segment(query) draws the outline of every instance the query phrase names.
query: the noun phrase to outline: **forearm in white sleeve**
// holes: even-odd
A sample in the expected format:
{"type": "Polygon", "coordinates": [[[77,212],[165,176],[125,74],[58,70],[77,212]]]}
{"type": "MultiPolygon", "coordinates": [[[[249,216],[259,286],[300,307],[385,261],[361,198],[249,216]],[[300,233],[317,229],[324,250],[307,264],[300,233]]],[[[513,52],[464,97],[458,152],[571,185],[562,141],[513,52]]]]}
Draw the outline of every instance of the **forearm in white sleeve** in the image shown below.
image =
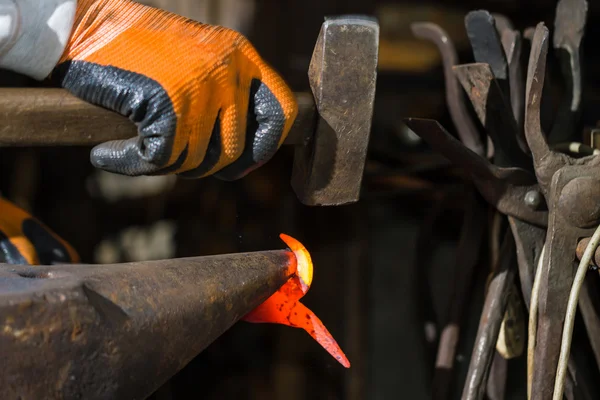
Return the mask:
{"type": "Polygon", "coordinates": [[[40,80],[45,79],[51,72],[60,58],[65,48],[73,26],[77,0],[0,0],[0,67],[40,80]]]}

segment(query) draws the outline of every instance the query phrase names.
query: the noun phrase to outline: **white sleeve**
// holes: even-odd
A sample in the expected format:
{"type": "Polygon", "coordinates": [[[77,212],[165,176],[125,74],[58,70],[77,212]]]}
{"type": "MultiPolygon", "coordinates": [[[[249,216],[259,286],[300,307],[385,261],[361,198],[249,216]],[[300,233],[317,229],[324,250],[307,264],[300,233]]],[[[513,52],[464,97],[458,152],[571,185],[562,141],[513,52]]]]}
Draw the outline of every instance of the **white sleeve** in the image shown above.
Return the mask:
{"type": "Polygon", "coordinates": [[[0,0],[0,68],[10,70],[38,80],[43,80],[49,75],[62,55],[70,36],[74,21],[77,0],[0,0]]]}

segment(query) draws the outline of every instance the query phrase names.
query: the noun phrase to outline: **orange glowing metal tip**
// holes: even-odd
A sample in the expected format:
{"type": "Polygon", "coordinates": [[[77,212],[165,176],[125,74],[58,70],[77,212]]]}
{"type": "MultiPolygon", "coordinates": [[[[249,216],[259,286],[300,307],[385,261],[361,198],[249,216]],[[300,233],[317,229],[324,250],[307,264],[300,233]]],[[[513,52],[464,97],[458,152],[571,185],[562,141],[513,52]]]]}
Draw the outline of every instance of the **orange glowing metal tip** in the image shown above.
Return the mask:
{"type": "Polygon", "coordinates": [[[297,270],[296,274],[299,279],[303,294],[307,293],[312,282],[313,276],[313,265],[311,257],[306,248],[298,241],[290,236],[284,234],[280,234],[280,238],[285,242],[295,255],[297,263],[297,270]]]}
{"type": "Polygon", "coordinates": [[[296,259],[296,272],[279,290],[257,308],[243,318],[246,322],[259,323],[275,323],[303,329],[307,332],[331,355],[346,368],[350,367],[349,361],[333,337],[318,317],[309,309],[299,301],[309,290],[313,277],[313,264],[309,253],[303,245],[295,239],[282,233],[280,237],[292,251],[296,259]]]}

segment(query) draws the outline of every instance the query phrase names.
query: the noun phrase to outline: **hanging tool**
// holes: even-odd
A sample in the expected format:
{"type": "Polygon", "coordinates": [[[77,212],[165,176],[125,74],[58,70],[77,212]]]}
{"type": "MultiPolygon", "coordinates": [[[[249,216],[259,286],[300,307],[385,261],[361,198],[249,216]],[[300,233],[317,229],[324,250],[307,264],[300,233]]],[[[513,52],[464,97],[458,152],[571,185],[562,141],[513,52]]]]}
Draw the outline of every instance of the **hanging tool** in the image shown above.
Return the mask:
{"type": "Polygon", "coordinates": [[[544,256],[542,263],[539,309],[532,394],[532,399],[552,399],[563,324],[567,302],[574,276],[573,263],[579,238],[590,236],[594,229],[600,222],[600,216],[595,205],[600,177],[597,171],[600,164],[600,157],[594,156],[575,158],[551,150],[544,136],[540,123],[540,105],[544,82],[549,32],[542,22],[536,28],[533,38],[527,77],[525,124],[525,131],[529,146],[533,154],[538,180],[549,204],[550,214],[544,256]]]}
{"type": "MultiPolygon", "coordinates": [[[[520,145],[526,145],[523,131],[524,93],[524,82],[520,60],[521,60],[522,42],[522,36],[519,31],[514,29],[512,22],[505,16],[500,14],[493,14],[495,25],[501,40],[505,56],[508,63],[508,77],[510,93],[510,100],[512,107],[513,115],[520,130],[518,139],[520,145]]],[[[528,152],[526,147],[522,149],[528,152]]]]}
{"type": "Polygon", "coordinates": [[[500,36],[496,27],[494,17],[486,10],[470,11],[465,18],[465,25],[468,36],[476,63],[482,63],[489,64],[492,70],[493,75],[497,82],[504,97],[509,98],[510,88],[509,90],[508,62],[505,54],[500,36]]]}
{"type": "Polygon", "coordinates": [[[408,118],[405,122],[413,131],[424,139],[434,150],[439,152],[456,165],[464,167],[471,177],[484,198],[497,209],[503,213],[521,219],[537,226],[545,226],[547,222],[547,210],[545,210],[545,204],[541,198],[539,203],[528,205],[526,201],[528,193],[535,193],[540,191],[533,175],[524,169],[513,167],[499,167],[492,164],[484,158],[477,155],[465,147],[449,133],[435,120],[412,118],[408,118]]]}
{"type": "MultiPolygon", "coordinates": [[[[379,25],[373,18],[358,16],[342,16],[325,19],[316,43],[308,74],[312,94],[298,92],[299,114],[285,143],[296,146],[292,179],[292,185],[300,200],[306,205],[340,205],[358,201],[370,135],[377,75],[379,36],[379,25]]],[[[125,117],[82,101],[62,89],[40,89],[9,88],[0,90],[0,114],[4,122],[0,132],[0,146],[91,146],[111,140],[128,139],[137,135],[137,127],[125,117]]]]}
{"type": "MultiPolygon", "coordinates": [[[[545,243],[546,250],[540,271],[543,277],[540,301],[544,301],[544,317],[540,315],[534,372],[534,399],[551,399],[560,343],[560,335],[566,302],[573,276],[572,265],[578,238],[589,235],[600,217],[591,203],[596,196],[597,176],[594,170],[600,162],[585,145],[566,143],[548,147],[540,126],[539,109],[542,92],[548,36],[542,24],[537,27],[534,34],[525,35],[532,43],[525,97],[520,100],[511,90],[522,91],[520,66],[514,53],[519,37],[505,21],[497,28],[493,17],[484,11],[474,11],[466,17],[466,26],[475,52],[476,64],[454,66],[455,73],[469,97],[478,117],[491,137],[494,147],[493,165],[458,142],[435,121],[411,118],[406,121],[408,126],[427,141],[433,149],[440,152],[454,163],[465,167],[483,196],[500,211],[508,216],[515,244],[524,301],[529,309],[533,276],[545,243]],[[517,126],[520,114],[524,115],[524,127],[517,126]],[[576,153],[574,158],[558,151],[576,153]],[[500,82],[508,77],[508,83],[500,82]]],[[[579,9],[567,11],[566,0],[556,8],[561,27],[555,38],[555,46],[567,35],[573,48],[578,48],[587,5],[571,4],[579,9]],[[574,32],[566,30],[570,25],[574,32]]],[[[480,342],[475,347],[486,356],[473,360],[463,399],[479,399],[483,396],[486,376],[491,360],[490,346],[480,342]]],[[[590,394],[589,377],[581,367],[580,351],[574,351],[569,362],[569,398],[577,392],[590,394]]],[[[585,298],[580,302],[584,320],[590,321],[595,315],[593,307],[585,306],[585,298]]],[[[480,338],[486,338],[491,328],[497,326],[499,319],[487,322],[480,330],[480,338]]],[[[590,338],[594,348],[600,348],[596,338],[590,338]]],[[[595,327],[588,324],[589,335],[595,327]]]]}
{"type": "Polygon", "coordinates": [[[555,16],[553,40],[553,45],[556,50],[561,61],[562,72],[566,85],[566,94],[558,110],[555,122],[548,136],[549,143],[554,144],[573,141],[577,128],[581,110],[582,88],[581,45],[587,20],[588,6],[587,0],[560,0],[557,4],[555,16]]]}
{"type": "MultiPolygon", "coordinates": [[[[492,72],[488,72],[488,79],[482,78],[477,83],[472,70],[463,76],[468,77],[462,83],[474,106],[480,121],[492,137],[492,145],[499,144],[498,153],[493,156],[496,164],[499,160],[502,165],[515,165],[515,159],[521,154],[522,166],[528,166],[532,163],[524,156],[523,151],[509,142],[506,135],[501,130],[506,121],[499,120],[497,110],[492,111],[494,104],[502,106],[503,97],[499,90],[492,72]],[[479,86],[471,90],[470,85],[479,86]],[[495,91],[495,97],[488,95],[495,91]]],[[[453,106],[449,106],[451,111],[466,110],[454,74],[471,66],[457,66],[457,60],[451,44],[442,29],[432,24],[419,23],[412,26],[413,31],[417,35],[434,41],[440,49],[444,65],[448,102],[453,101],[453,106]]],[[[476,344],[476,349],[482,352],[479,356],[474,356],[469,373],[474,382],[485,383],[495,348],[486,346],[491,337],[498,337],[498,333],[504,325],[500,325],[502,317],[495,326],[486,322],[488,318],[484,318],[478,334],[478,340],[482,342],[476,344]],[[488,366],[477,367],[482,363],[488,366]]],[[[503,59],[504,54],[495,55],[490,51],[485,52],[479,40],[490,41],[498,35],[487,11],[470,13],[465,19],[468,32],[471,31],[469,37],[478,37],[473,40],[473,48],[478,47],[479,52],[478,57],[486,60],[490,58],[503,59]]],[[[488,293],[491,297],[485,301],[496,306],[501,305],[501,309],[493,309],[496,313],[503,312],[512,283],[510,279],[494,285],[503,289],[495,289],[488,293]],[[504,302],[496,300],[497,296],[503,297],[504,302]]],[[[456,127],[465,148],[470,149],[467,139],[473,136],[479,138],[477,130],[471,134],[468,128],[474,125],[469,116],[466,112],[452,119],[461,123],[456,127]]],[[[438,379],[434,384],[434,398],[449,398],[449,382],[443,382],[438,379]]],[[[483,169],[487,168],[486,160],[478,156],[485,154],[482,150],[474,154],[468,153],[474,163],[484,161],[483,169]]],[[[448,344],[440,342],[440,354],[446,354],[453,349],[448,344]]],[[[445,144],[439,147],[444,147],[449,142],[455,145],[459,144],[449,136],[442,133],[445,144]]],[[[509,344],[515,336],[509,329],[503,329],[507,332],[505,336],[509,344]]],[[[494,198],[491,202],[496,202],[495,196],[488,186],[487,190],[488,199],[494,198]]],[[[480,386],[475,385],[476,392],[485,390],[486,384],[480,386]]],[[[502,45],[498,39],[496,50],[503,52],[502,45]]],[[[488,180],[482,176],[480,185],[488,185],[488,180]]],[[[449,376],[451,369],[438,374],[440,376],[449,376]]],[[[480,65],[489,68],[489,64],[472,64],[476,67],[480,65]]],[[[415,123],[414,118],[407,122],[409,126],[415,123]]],[[[534,182],[532,173],[527,181],[534,182]]],[[[457,153],[455,160],[463,157],[457,153]]],[[[420,119],[417,123],[429,123],[420,119]]],[[[435,129],[432,121],[430,128],[435,129]]],[[[433,139],[434,133],[428,133],[433,139]]],[[[517,143],[515,136],[512,143],[517,143]]],[[[438,134],[437,139],[443,139],[438,134]]],[[[505,275],[501,274],[499,279],[505,275]]],[[[439,129],[439,124],[435,123],[439,129]]]]}
{"type": "Polygon", "coordinates": [[[473,249],[480,249],[485,235],[485,224],[481,222],[485,217],[485,208],[480,198],[473,187],[466,189],[466,207],[454,264],[455,275],[453,280],[452,295],[448,304],[447,319],[441,329],[433,380],[433,388],[432,399],[450,399],[452,387],[452,379],[454,374],[456,353],[462,330],[465,310],[472,291],[473,282],[480,259],[480,252],[473,249]]]}
{"type": "Polygon", "coordinates": [[[485,205],[472,186],[467,183],[467,187],[459,187],[456,193],[450,191],[443,193],[429,216],[417,240],[417,250],[415,256],[415,272],[416,282],[423,297],[419,302],[424,330],[439,332],[439,338],[427,338],[431,343],[427,351],[431,353],[431,362],[435,365],[431,385],[432,399],[439,400],[450,398],[453,387],[457,349],[464,326],[464,312],[469,300],[481,252],[473,249],[480,249],[485,235],[485,226],[482,222],[485,218],[485,205]],[[431,265],[434,250],[435,228],[440,219],[456,196],[466,203],[454,263],[449,300],[442,320],[436,318],[432,302],[433,294],[427,278],[429,271],[425,266],[431,265]]]}
{"type": "Polygon", "coordinates": [[[430,40],[436,45],[442,57],[444,72],[445,84],[446,104],[453,122],[457,130],[458,135],[463,144],[470,150],[479,155],[483,155],[485,151],[478,131],[468,112],[466,105],[463,100],[459,85],[454,77],[453,67],[458,64],[458,56],[453,42],[446,32],[438,25],[430,22],[419,22],[411,24],[411,29],[414,35],[418,38],[430,40]]]}
{"type": "MultiPolygon", "coordinates": [[[[453,53],[448,51],[448,40],[443,36],[443,30],[425,23],[414,24],[413,29],[420,36],[429,38],[439,44],[446,73],[447,99],[455,103],[453,109],[466,109],[459,91],[455,73],[469,97],[482,124],[491,138],[491,144],[496,148],[493,154],[494,164],[510,167],[519,164],[524,167],[515,171],[523,176],[523,182],[535,182],[531,166],[531,161],[525,155],[524,147],[518,142],[516,122],[512,116],[510,105],[506,106],[505,97],[489,65],[482,61],[493,62],[504,77],[504,91],[509,92],[509,77],[507,63],[503,48],[511,47],[514,55],[514,38],[508,38],[506,45],[500,41],[493,19],[486,11],[476,11],[468,14],[464,21],[475,51],[478,64],[458,65],[453,53]],[[512,138],[504,132],[507,125],[512,127],[512,138]],[[486,43],[493,43],[492,49],[487,48],[486,43]]],[[[506,354],[512,355],[513,350],[518,351],[519,333],[507,328],[501,319],[490,321],[487,315],[483,315],[475,347],[476,351],[470,364],[469,375],[470,382],[465,386],[464,398],[475,398],[483,396],[495,349],[496,341],[502,328],[506,354]]],[[[489,163],[482,157],[483,151],[476,154],[465,152],[469,147],[462,138],[467,135],[460,136],[466,149],[459,149],[460,144],[446,133],[437,122],[432,121],[409,119],[408,125],[428,125],[427,131],[414,128],[418,134],[426,134],[431,138],[429,142],[435,149],[438,145],[440,151],[450,143],[454,147],[444,154],[453,161],[477,165],[473,170],[480,173],[478,186],[492,204],[500,204],[498,196],[503,196],[508,192],[504,189],[490,189],[490,177],[494,176],[494,169],[505,171],[489,163]],[[471,160],[464,160],[466,154],[471,160]]],[[[512,279],[512,266],[506,265],[509,254],[503,253],[500,262],[511,274],[507,277],[505,272],[497,275],[486,298],[486,304],[493,308],[492,315],[500,313],[505,318],[504,311],[509,294],[514,292],[512,279]]],[[[459,134],[470,126],[474,126],[469,115],[465,113],[459,118],[453,118],[462,124],[456,127],[459,134]]],[[[442,398],[448,398],[447,384],[442,386],[446,392],[440,392],[441,388],[433,387],[442,398]]],[[[542,206],[542,217],[538,220],[543,226],[545,217],[542,206]]],[[[515,200],[514,211],[521,206],[515,200]]],[[[521,342],[525,334],[521,333],[521,342]]],[[[503,371],[497,367],[494,371],[503,371]]],[[[513,68],[512,76],[516,75],[513,68]]],[[[477,131],[471,135],[478,135],[477,131]]]]}
{"type": "Polygon", "coordinates": [[[467,380],[462,395],[462,399],[484,399],[487,380],[492,363],[501,326],[508,302],[510,291],[510,287],[516,273],[514,254],[514,242],[511,231],[507,230],[503,239],[499,257],[493,272],[493,276],[487,292],[478,330],[476,340],[467,375],[467,380]]]}

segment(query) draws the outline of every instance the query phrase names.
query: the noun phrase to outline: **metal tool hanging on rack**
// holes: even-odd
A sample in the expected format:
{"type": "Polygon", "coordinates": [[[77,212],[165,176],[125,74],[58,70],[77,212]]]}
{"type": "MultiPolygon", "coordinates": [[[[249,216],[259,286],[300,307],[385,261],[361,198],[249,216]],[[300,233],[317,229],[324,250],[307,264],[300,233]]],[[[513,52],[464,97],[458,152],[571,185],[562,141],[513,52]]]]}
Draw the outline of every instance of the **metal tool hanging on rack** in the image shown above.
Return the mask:
{"type": "MultiPolygon", "coordinates": [[[[526,307],[530,305],[531,289],[542,248],[546,248],[541,265],[542,278],[532,395],[533,399],[551,399],[552,394],[567,300],[573,279],[573,264],[579,239],[590,235],[600,222],[600,214],[594,200],[600,187],[597,151],[574,141],[581,102],[581,71],[579,58],[580,46],[586,21],[587,5],[586,0],[561,0],[557,6],[554,39],[555,48],[564,50],[564,70],[568,101],[564,101],[547,140],[540,127],[540,106],[544,81],[549,32],[542,23],[521,36],[506,17],[493,15],[485,10],[471,11],[464,20],[476,63],[457,66],[456,53],[442,29],[430,23],[414,24],[413,31],[417,36],[434,41],[440,49],[444,64],[449,110],[462,143],[445,130],[437,121],[412,118],[406,119],[406,124],[435,150],[465,169],[485,199],[508,218],[511,235],[505,237],[504,249],[498,262],[499,271],[493,279],[488,293],[462,399],[483,399],[502,318],[506,309],[513,264],[517,264],[521,291],[526,307]],[[484,153],[472,144],[481,141],[467,112],[462,95],[453,79],[460,82],[493,148],[484,153]],[[531,39],[531,50],[526,75],[522,70],[520,59],[522,36],[531,39]],[[516,262],[509,260],[515,255],[516,262]]],[[[572,352],[569,365],[571,389],[594,396],[576,357],[577,352],[572,352]]],[[[584,318],[591,321],[597,315],[583,297],[580,305],[584,318]]],[[[598,348],[598,337],[589,333],[593,348],[598,348]]]]}

